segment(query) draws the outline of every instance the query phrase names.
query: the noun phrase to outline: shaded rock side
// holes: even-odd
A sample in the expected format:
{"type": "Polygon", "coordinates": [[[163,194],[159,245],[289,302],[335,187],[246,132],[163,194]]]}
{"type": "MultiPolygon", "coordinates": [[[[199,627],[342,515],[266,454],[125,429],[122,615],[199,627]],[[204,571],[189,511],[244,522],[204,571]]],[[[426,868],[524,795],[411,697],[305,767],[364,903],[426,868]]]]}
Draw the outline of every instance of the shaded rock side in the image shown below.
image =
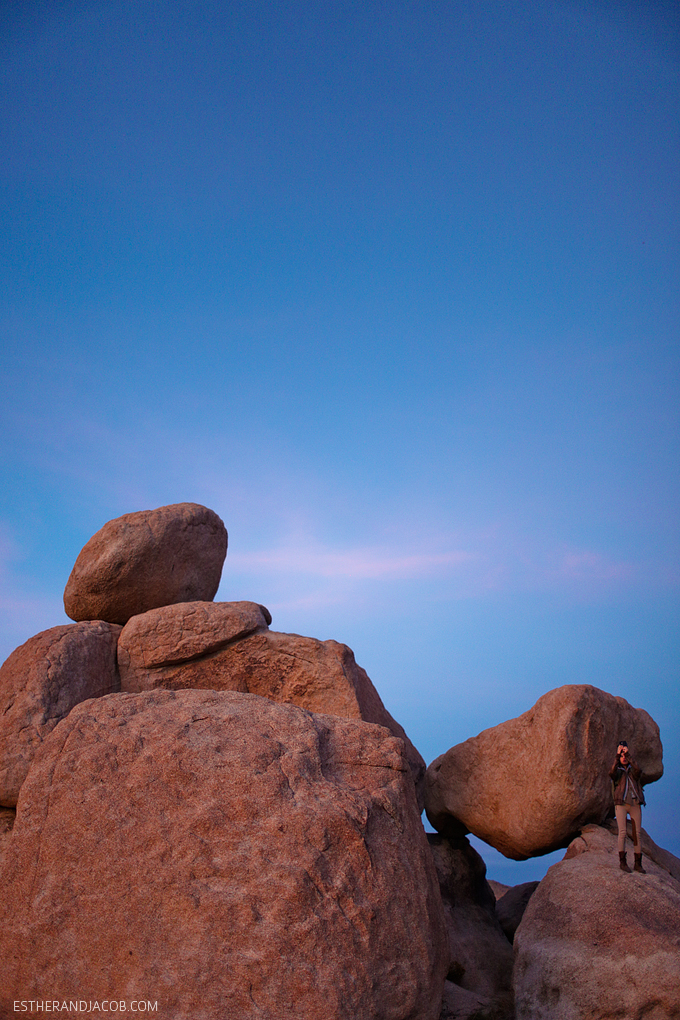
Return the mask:
{"type": "Polygon", "coordinates": [[[211,601],[217,592],[227,549],[227,532],[221,519],[206,507],[191,503],[181,503],[156,509],[127,514],[106,523],[84,546],[77,558],[64,592],[64,607],[68,616],[77,621],[100,619],[123,625],[133,616],[161,606],[190,601],[211,601]]]}
{"type": "Polygon", "coordinates": [[[56,626],[32,637],[12,653],[0,668],[0,805],[14,806],[31,763],[41,743],[60,721],[80,702],[119,690],[119,677],[116,662],[116,645],[121,628],[101,621],[56,626]]]}
{"type": "Polygon", "coordinates": [[[401,745],[385,728],[304,711],[266,699],[232,692],[158,690],[135,695],[120,694],[78,705],[45,742],[21,792],[12,838],[0,861],[2,886],[13,894],[0,900],[0,1001],[7,1009],[15,999],[67,999],[85,987],[92,1000],[144,998],[158,1001],[158,1015],[167,1020],[252,1020],[357,1020],[437,1020],[447,962],[445,931],[436,877],[401,745]]]}
{"type": "Polygon", "coordinates": [[[8,844],[10,839],[14,824],[16,815],[16,810],[11,808],[0,807],[0,856],[8,844]]]}
{"type": "Polygon", "coordinates": [[[513,950],[499,924],[495,911],[496,903],[494,894],[486,880],[486,867],[482,858],[465,838],[449,840],[438,834],[428,834],[428,840],[435,864],[447,927],[449,950],[448,988],[445,995],[444,1015],[512,1018],[512,982],[513,950]]]}
{"type": "Polygon", "coordinates": [[[530,900],[515,937],[516,958],[514,976],[517,1020],[610,1020],[614,1017],[651,1020],[669,1020],[680,1017],[680,884],[665,869],[646,858],[644,864],[648,874],[626,874],[619,871],[616,835],[603,828],[589,825],[569,848],[565,859],[551,867],[530,900]]]}
{"type": "Polygon", "coordinates": [[[471,992],[448,980],[445,983],[440,1020],[514,1020],[514,1014],[502,1005],[486,996],[471,992]]]}
{"type": "Polygon", "coordinates": [[[503,931],[509,941],[513,943],[515,934],[531,897],[538,885],[538,881],[532,881],[511,887],[496,901],[496,915],[503,931]]]}
{"type": "Polygon", "coordinates": [[[509,891],[513,887],[489,878],[488,883],[492,890],[497,901],[509,891]]]}
{"type": "MultiPolygon", "coordinates": [[[[119,661],[121,673],[121,690],[131,692],[158,688],[231,690],[255,694],[315,712],[375,723],[385,726],[404,741],[422,810],[425,763],[401,726],[390,716],[365,670],[357,664],[350,647],[332,640],[322,641],[309,637],[269,631],[265,627],[242,639],[223,642],[224,647],[189,661],[178,661],[180,653],[173,650],[171,641],[163,643],[163,662],[154,637],[143,637],[160,621],[167,620],[167,632],[181,633],[192,649],[198,646],[194,627],[201,614],[190,606],[175,606],[131,620],[123,631],[119,645],[119,661]]],[[[262,608],[252,603],[215,603],[219,606],[250,607],[248,621],[255,623],[262,608]]],[[[221,643],[220,630],[216,629],[213,640],[221,643]]]]}
{"type": "Polygon", "coordinates": [[[602,822],[611,808],[612,798],[609,774],[619,738],[627,738],[635,759],[643,771],[643,784],[658,780],[663,773],[662,748],[657,724],[644,710],[631,707],[623,698],[615,697],[589,685],[567,685],[547,693],[525,714],[485,731],[446,752],[429,766],[426,779],[426,810],[431,823],[437,831],[456,836],[469,830],[508,857],[519,860],[550,852],[567,845],[585,824],[602,822]]]}

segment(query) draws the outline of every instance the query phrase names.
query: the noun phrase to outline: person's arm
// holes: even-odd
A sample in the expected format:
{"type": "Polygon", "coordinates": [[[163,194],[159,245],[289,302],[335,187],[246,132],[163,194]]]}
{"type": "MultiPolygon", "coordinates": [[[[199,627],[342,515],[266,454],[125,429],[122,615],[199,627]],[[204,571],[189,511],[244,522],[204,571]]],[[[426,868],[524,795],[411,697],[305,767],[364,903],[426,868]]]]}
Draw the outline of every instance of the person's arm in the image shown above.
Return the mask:
{"type": "Polygon", "coordinates": [[[619,761],[618,756],[609,772],[610,778],[615,779],[616,773],[619,767],[619,761]]]}

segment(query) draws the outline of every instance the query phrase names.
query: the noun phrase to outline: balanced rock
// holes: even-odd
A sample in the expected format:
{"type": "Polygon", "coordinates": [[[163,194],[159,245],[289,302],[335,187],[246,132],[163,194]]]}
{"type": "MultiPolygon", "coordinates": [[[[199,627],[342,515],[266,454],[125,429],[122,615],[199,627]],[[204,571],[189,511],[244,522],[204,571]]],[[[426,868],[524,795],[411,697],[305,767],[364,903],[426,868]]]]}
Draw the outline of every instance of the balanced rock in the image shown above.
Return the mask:
{"type": "Polygon", "coordinates": [[[486,867],[482,858],[464,837],[451,841],[438,834],[429,834],[428,839],[435,863],[449,939],[449,966],[447,977],[450,984],[446,994],[449,1015],[455,1008],[460,1016],[468,1016],[467,1008],[473,1008],[473,1016],[512,1017],[512,983],[513,949],[502,930],[495,913],[496,899],[486,879],[486,867]],[[457,994],[456,988],[460,989],[466,994],[457,994]]]}
{"type": "Polygon", "coordinates": [[[680,1016],[680,883],[663,867],[646,856],[643,863],[648,874],[625,874],[619,870],[616,835],[606,829],[593,825],[585,827],[562,861],[551,867],[531,898],[515,936],[516,957],[514,979],[517,1020],[570,1020],[585,1017],[601,1020],[618,1017],[660,1020],[680,1016]]]}
{"type": "Polygon", "coordinates": [[[123,630],[119,643],[119,663],[121,674],[121,691],[135,692],[158,688],[232,690],[259,695],[316,712],[384,725],[404,742],[421,803],[425,763],[400,726],[387,711],[366,672],[357,664],[350,647],[332,640],[320,641],[310,637],[268,631],[267,624],[272,620],[267,610],[253,603],[215,603],[210,611],[203,603],[177,605],[153,611],[131,619],[123,630]]]}
{"type": "Polygon", "coordinates": [[[211,601],[217,592],[227,548],[227,532],[221,519],[206,507],[191,503],[183,503],[127,514],[108,522],[86,543],[77,558],[64,592],[64,604],[67,615],[76,621],[100,619],[123,625],[133,616],[161,606],[188,601],[211,601]]]}
{"type": "Polygon", "coordinates": [[[77,703],[119,690],[119,678],[116,663],[116,643],[122,628],[99,621],[94,621],[54,627],[35,635],[14,651],[0,668],[0,805],[11,807],[16,804],[19,791],[34,757],[43,740],[77,703]]]}
{"type": "Polygon", "coordinates": [[[657,724],[644,710],[631,707],[623,698],[615,697],[589,685],[568,685],[547,693],[525,714],[485,731],[450,749],[428,766],[425,801],[428,818],[435,829],[455,837],[470,831],[509,857],[519,860],[550,852],[567,845],[585,824],[602,822],[612,807],[612,798],[609,774],[619,739],[626,739],[647,783],[658,780],[663,773],[662,748],[657,724]]]}
{"type": "Polygon", "coordinates": [[[444,924],[436,877],[400,741],[382,727],[312,713],[236,692],[158,690],[139,694],[117,694],[80,704],[49,736],[23,787],[11,839],[0,861],[0,885],[12,895],[0,897],[0,1007],[11,1010],[13,1000],[67,1000],[84,988],[90,1000],[151,999],[164,1020],[229,1018],[233,1020],[357,1020],[437,1020],[447,963],[444,924]]]}

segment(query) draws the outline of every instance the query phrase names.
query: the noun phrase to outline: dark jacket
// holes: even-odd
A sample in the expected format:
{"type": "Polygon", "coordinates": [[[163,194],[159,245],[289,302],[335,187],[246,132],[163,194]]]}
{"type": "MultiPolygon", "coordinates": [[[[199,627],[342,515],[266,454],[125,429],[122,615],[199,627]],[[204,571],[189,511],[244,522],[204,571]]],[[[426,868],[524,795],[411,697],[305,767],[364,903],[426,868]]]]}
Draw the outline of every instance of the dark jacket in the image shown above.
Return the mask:
{"type": "Polygon", "coordinates": [[[641,806],[645,806],[643,787],[641,782],[642,770],[632,762],[626,767],[622,765],[617,757],[609,773],[612,780],[614,803],[616,805],[621,805],[625,803],[626,786],[627,780],[632,783],[634,792],[637,796],[641,806]]]}

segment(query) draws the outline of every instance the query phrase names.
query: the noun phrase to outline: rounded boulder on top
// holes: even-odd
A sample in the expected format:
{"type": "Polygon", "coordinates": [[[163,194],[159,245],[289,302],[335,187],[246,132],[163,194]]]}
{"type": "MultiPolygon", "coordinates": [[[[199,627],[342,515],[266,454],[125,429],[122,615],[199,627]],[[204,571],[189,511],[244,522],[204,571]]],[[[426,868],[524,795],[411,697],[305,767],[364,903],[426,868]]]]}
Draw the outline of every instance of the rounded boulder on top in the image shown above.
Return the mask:
{"type": "Polygon", "coordinates": [[[204,506],[192,503],[180,503],[155,509],[126,514],[107,523],[89,540],[78,555],[64,592],[64,606],[67,615],[77,622],[97,619],[123,626],[131,617],[159,607],[184,602],[213,600],[219,586],[228,540],[226,528],[216,513],[204,506]]]}

